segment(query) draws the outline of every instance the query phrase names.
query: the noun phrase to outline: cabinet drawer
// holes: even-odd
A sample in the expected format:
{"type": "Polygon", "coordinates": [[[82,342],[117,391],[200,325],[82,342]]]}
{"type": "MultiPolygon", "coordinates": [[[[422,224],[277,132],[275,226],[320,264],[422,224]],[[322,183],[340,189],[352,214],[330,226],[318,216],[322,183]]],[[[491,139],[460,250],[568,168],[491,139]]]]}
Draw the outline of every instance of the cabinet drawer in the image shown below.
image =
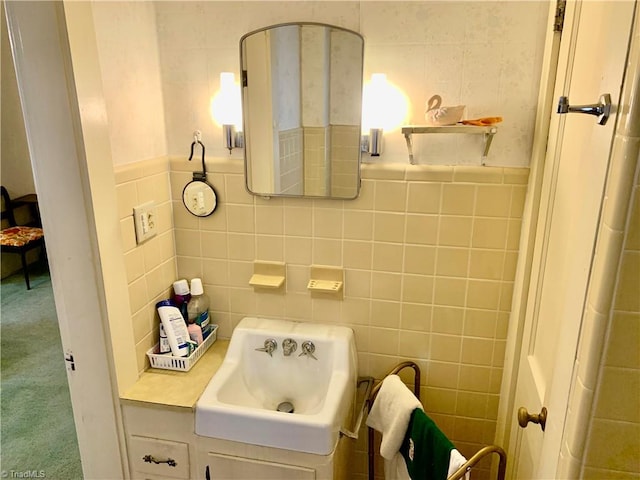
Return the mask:
{"type": "Polygon", "coordinates": [[[282,480],[286,479],[305,480],[316,480],[315,471],[310,468],[245,458],[212,453],[208,453],[206,460],[211,480],[227,480],[231,479],[238,480],[282,480]]]}
{"type": "Polygon", "coordinates": [[[129,459],[131,472],[134,478],[139,478],[137,474],[142,473],[144,478],[165,477],[183,479],[189,479],[189,458],[188,445],[189,444],[133,435],[129,437],[129,459]],[[175,462],[175,466],[172,466],[167,463],[158,463],[148,462],[143,459],[148,456],[150,456],[157,461],[166,461],[170,459],[175,462]]]}

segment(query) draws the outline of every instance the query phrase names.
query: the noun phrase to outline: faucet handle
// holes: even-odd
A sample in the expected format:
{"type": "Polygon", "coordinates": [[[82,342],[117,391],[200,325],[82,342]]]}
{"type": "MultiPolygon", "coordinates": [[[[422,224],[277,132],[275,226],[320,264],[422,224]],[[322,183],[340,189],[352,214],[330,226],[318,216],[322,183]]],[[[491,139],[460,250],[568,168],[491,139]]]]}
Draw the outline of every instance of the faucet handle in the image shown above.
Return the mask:
{"type": "Polygon", "coordinates": [[[314,359],[314,360],[318,360],[317,359],[313,354],[315,351],[315,345],[310,341],[306,341],[302,343],[301,347],[302,351],[299,356],[308,356],[314,359]]]}
{"type": "Polygon", "coordinates": [[[297,342],[294,340],[290,338],[285,338],[287,339],[284,339],[282,344],[284,356],[290,356],[290,354],[294,352],[297,348],[297,342]]]}
{"type": "Polygon", "coordinates": [[[272,356],[272,352],[277,349],[277,342],[272,338],[271,338],[264,341],[264,347],[262,348],[257,348],[254,350],[258,351],[265,352],[272,356]]]}

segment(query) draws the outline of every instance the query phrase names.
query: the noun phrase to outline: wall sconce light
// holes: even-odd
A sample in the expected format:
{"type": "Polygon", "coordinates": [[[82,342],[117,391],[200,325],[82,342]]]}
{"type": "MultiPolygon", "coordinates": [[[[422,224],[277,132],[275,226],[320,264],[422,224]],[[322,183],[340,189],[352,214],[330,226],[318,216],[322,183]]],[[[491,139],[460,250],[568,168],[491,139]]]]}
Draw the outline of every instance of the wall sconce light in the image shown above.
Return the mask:
{"type": "Polygon", "coordinates": [[[382,152],[383,132],[393,130],[402,124],[407,116],[409,103],[403,92],[394,85],[388,82],[385,74],[373,73],[369,83],[364,85],[363,90],[362,140],[361,145],[361,150],[368,153],[372,156],[379,156],[382,152]]]}
{"type": "Polygon", "coordinates": [[[242,128],[241,92],[239,84],[235,82],[235,73],[227,72],[220,73],[220,90],[216,93],[212,99],[210,108],[212,117],[216,124],[223,128],[223,145],[228,149],[230,154],[233,148],[244,148],[244,139],[242,128]]]}
{"type": "Polygon", "coordinates": [[[368,153],[372,156],[379,156],[382,151],[383,132],[383,128],[370,128],[368,134],[362,135],[362,146],[361,150],[368,153]]]}

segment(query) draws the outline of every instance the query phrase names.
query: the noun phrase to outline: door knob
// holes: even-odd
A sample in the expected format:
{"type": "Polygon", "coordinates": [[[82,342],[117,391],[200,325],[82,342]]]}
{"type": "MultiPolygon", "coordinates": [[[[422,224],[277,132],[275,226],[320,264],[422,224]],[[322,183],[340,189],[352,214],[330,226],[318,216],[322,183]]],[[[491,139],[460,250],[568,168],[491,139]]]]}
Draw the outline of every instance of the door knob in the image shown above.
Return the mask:
{"type": "Polygon", "coordinates": [[[539,424],[544,432],[546,423],[547,415],[547,411],[546,407],[542,407],[540,414],[530,414],[525,407],[519,407],[517,415],[519,426],[525,429],[529,423],[539,424]]]}
{"type": "Polygon", "coordinates": [[[587,105],[570,105],[568,97],[562,95],[559,99],[557,111],[558,114],[575,113],[583,113],[598,116],[598,124],[605,125],[611,113],[611,96],[608,94],[602,94],[599,99],[599,103],[587,105]]]}

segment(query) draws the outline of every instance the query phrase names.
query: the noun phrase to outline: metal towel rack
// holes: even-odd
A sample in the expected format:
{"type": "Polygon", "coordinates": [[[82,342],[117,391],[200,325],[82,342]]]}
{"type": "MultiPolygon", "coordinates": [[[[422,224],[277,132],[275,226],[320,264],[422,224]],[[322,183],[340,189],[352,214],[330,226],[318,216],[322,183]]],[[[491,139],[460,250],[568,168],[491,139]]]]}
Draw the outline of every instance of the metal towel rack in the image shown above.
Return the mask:
{"type": "MultiPolygon", "coordinates": [[[[470,458],[455,472],[446,480],[460,480],[476,465],[484,458],[493,453],[499,454],[499,462],[497,476],[497,480],[504,480],[506,472],[506,453],[502,448],[496,445],[491,445],[483,447],[470,458]]],[[[414,371],[414,395],[420,400],[420,382],[421,374],[419,366],[415,362],[409,361],[404,361],[396,366],[388,372],[386,376],[398,373],[406,368],[412,368],[414,371]]],[[[368,476],[369,480],[374,480],[375,473],[374,466],[374,430],[368,426],[368,476]]],[[[372,388],[369,396],[366,400],[367,408],[369,412],[382,383],[381,381],[372,388]]]]}

